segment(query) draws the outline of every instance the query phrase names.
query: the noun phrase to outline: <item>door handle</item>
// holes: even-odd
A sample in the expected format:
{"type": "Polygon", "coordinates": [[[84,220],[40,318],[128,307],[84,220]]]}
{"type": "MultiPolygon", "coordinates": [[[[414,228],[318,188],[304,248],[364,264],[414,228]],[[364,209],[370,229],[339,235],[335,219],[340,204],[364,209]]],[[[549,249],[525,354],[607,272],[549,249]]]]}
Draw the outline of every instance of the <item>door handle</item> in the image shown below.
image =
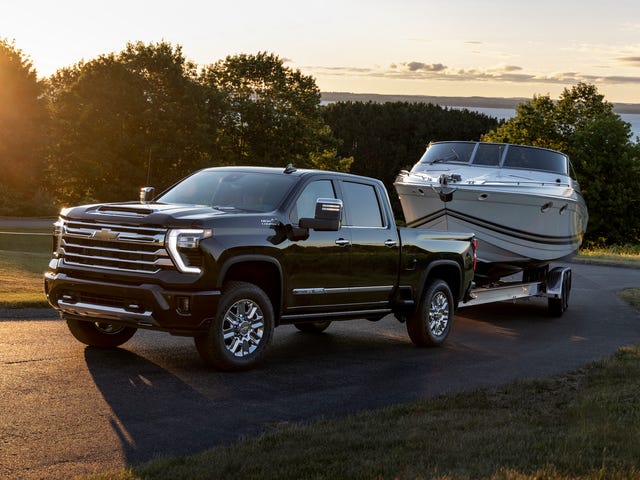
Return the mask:
{"type": "Polygon", "coordinates": [[[345,246],[349,244],[350,242],[349,240],[341,238],[340,238],[335,241],[335,243],[339,246],[345,246]]]}
{"type": "Polygon", "coordinates": [[[384,242],[385,246],[390,247],[395,247],[397,243],[395,240],[389,239],[384,242]]]}

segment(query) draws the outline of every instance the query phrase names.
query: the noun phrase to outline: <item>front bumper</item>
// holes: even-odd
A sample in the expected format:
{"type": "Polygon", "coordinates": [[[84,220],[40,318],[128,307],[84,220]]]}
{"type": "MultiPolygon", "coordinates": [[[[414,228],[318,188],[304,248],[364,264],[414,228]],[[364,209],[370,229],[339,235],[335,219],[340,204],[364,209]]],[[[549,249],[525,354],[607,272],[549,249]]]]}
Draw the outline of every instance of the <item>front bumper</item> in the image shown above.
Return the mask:
{"type": "Polygon", "coordinates": [[[60,311],[64,319],[68,317],[96,321],[107,321],[111,323],[139,328],[160,330],[181,335],[194,335],[205,330],[208,322],[215,314],[221,292],[217,290],[207,291],[174,290],[165,288],[161,285],[144,283],[132,285],[77,278],[69,274],[60,272],[46,272],[44,279],[44,287],[47,298],[52,307],[60,311]]]}

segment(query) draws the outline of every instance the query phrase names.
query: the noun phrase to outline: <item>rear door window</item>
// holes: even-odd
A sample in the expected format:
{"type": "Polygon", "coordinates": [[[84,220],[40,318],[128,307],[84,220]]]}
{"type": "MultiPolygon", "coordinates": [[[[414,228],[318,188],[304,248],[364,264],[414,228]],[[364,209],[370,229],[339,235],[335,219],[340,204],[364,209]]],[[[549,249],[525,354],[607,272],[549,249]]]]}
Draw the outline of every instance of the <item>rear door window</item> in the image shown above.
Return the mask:
{"type": "Polygon", "coordinates": [[[347,213],[345,226],[364,227],[377,227],[381,228],[385,226],[377,194],[373,185],[346,181],[341,184],[343,190],[345,207],[347,213]]]}

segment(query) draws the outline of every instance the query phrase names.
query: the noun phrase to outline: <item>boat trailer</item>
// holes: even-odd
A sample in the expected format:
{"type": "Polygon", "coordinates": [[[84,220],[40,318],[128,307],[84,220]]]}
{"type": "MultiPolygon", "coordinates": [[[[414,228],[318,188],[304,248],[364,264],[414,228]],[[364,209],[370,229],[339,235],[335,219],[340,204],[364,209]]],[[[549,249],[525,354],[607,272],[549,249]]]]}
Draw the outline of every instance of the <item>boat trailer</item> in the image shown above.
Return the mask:
{"type": "Polygon", "coordinates": [[[571,289],[572,272],[570,267],[555,267],[547,273],[544,280],[531,282],[517,281],[499,281],[483,287],[473,288],[469,293],[466,300],[459,304],[459,308],[497,302],[510,301],[514,302],[518,299],[532,297],[548,297],[548,309],[551,316],[558,317],[562,315],[567,308],[571,289]]]}

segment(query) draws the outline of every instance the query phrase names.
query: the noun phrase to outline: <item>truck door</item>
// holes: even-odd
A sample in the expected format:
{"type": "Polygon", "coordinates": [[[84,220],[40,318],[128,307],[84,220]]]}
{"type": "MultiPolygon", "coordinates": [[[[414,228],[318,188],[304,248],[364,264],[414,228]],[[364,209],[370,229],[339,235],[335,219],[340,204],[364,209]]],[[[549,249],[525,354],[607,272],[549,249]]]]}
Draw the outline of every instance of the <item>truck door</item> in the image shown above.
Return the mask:
{"type": "MultiPolygon", "coordinates": [[[[318,309],[325,311],[343,311],[342,305],[349,302],[349,287],[351,283],[350,267],[351,229],[342,228],[338,231],[332,232],[310,230],[308,239],[291,242],[283,256],[285,305],[288,313],[312,313],[318,309]]],[[[329,179],[319,179],[308,183],[295,200],[289,216],[292,225],[297,226],[300,218],[314,217],[317,198],[337,198],[333,182],[329,179]]]]}
{"type": "Polygon", "coordinates": [[[351,268],[349,274],[351,281],[351,301],[367,308],[383,308],[388,305],[392,291],[397,282],[399,263],[399,242],[397,230],[389,209],[389,203],[385,191],[373,184],[348,180],[339,182],[344,204],[344,216],[343,229],[350,231],[351,241],[351,268]]]}

